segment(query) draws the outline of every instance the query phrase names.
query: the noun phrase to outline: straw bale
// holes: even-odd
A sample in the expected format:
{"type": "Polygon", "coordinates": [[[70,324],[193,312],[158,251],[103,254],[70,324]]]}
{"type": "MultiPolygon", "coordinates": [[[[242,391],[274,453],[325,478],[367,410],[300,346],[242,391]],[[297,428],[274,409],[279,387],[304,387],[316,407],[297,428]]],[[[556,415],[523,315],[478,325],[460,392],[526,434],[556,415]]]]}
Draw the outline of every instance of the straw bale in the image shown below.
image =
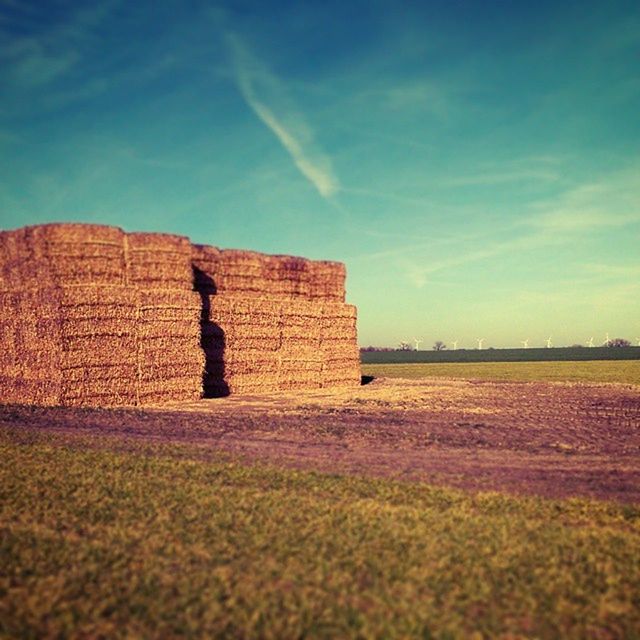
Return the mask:
{"type": "Polygon", "coordinates": [[[104,225],[80,223],[52,223],[25,227],[23,227],[31,245],[35,247],[59,243],[74,243],[78,244],[91,243],[102,243],[113,246],[122,244],[125,233],[120,228],[104,225]]]}
{"type": "Polygon", "coordinates": [[[127,364],[122,364],[95,366],[78,365],[74,366],[62,366],[64,381],[73,382],[107,380],[116,379],[128,382],[136,386],[138,377],[138,368],[136,363],[131,363],[127,364]]]}
{"type": "Polygon", "coordinates": [[[324,339],[321,343],[320,349],[326,353],[344,353],[349,355],[349,357],[359,357],[358,347],[355,343],[355,334],[351,337],[345,338],[342,337],[328,340],[324,339]]]}
{"type": "Polygon", "coordinates": [[[69,258],[75,260],[82,258],[92,261],[95,259],[103,259],[115,262],[121,262],[120,266],[124,267],[124,235],[115,242],[95,241],[77,243],[75,242],[64,241],[53,243],[48,243],[44,248],[45,257],[49,260],[61,258],[69,258]]]}
{"type": "Polygon", "coordinates": [[[73,388],[62,394],[61,400],[61,404],[65,406],[90,407],[96,406],[107,407],[135,407],[138,403],[138,394],[134,391],[123,389],[106,390],[102,391],[98,387],[89,386],[73,388]]]}
{"type": "Polygon", "coordinates": [[[351,318],[355,320],[357,317],[357,309],[355,306],[343,303],[339,303],[332,301],[322,301],[321,305],[323,318],[338,318],[342,319],[351,318]]]}
{"type": "Polygon", "coordinates": [[[170,289],[145,289],[140,292],[139,303],[139,316],[142,321],[148,320],[153,321],[170,320],[200,321],[203,303],[200,295],[194,292],[170,289]]]}
{"type": "Polygon", "coordinates": [[[285,300],[282,305],[281,310],[284,322],[291,322],[295,317],[310,319],[317,319],[321,316],[322,308],[316,302],[301,298],[291,298],[285,300]]]}
{"type": "Polygon", "coordinates": [[[187,254],[191,258],[192,245],[187,237],[173,234],[138,232],[126,233],[129,254],[136,251],[141,253],[148,252],[154,254],[158,253],[179,254],[187,254]]]}
{"type": "Polygon", "coordinates": [[[215,322],[221,322],[228,320],[234,323],[268,324],[280,317],[282,302],[277,299],[267,298],[250,299],[243,295],[225,294],[211,297],[209,301],[210,306],[208,315],[205,319],[215,322]]]}
{"type": "Polygon", "coordinates": [[[260,349],[266,352],[272,353],[281,348],[282,344],[281,340],[279,336],[265,336],[242,337],[238,338],[232,335],[226,337],[224,342],[225,352],[230,353],[237,351],[260,349]]]}
{"type": "Polygon", "coordinates": [[[280,323],[276,322],[256,324],[251,324],[247,322],[235,324],[231,322],[225,322],[217,325],[228,339],[257,338],[263,338],[267,339],[271,338],[280,339],[280,323]]]}
{"type": "Polygon", "coordinates": [[[120,321],[116,321],[115,330],[109,330],[108,321],[97,321],[105,324],[101,327],[92,326],[93,321],[75,320],[69,320],[64,323],[61,330],[61,342],[64,349],[108,350],[114,348],[129,348],[133,346],[134,350],[137,343],[137,335],[134,323],[127,323],[129,327],[120,321]]]}
{"type": "Polygon", "coordinates": [[[346,270],[344,264],[336,262],[322,261],[312,261],[309,265],[309,294],[311,298],[333,299],[337,301],[344,301],[345,297],[345,288],[346,270]]]}
{"type": "Polygon", "coordinates": [[[278,353],[285,358],[301,358],[309,360],[322,359],[322,353],[317,342],[308,340],[305,338],[290,338],[284,341],[283,341],[278,353]]]}
{"type": "Polygon", "coordinates": [[[62,338],[63,350],[59,357],[65,367],[83,366],[100,366],[137,363],[137,339],[135,335],[127,335],[123,336],[101,336],[98,340],[91,337],[62,338]]]}
{"type": "MultiPolygon", "coordinates": [[[[272,357],[266,357],[263,352],[256,350],[233,353],[233,359],[225,360],[217,370],[218,375],[226,373],[230,375],[251,373],[276,374],[280,367],[279,359],[272,357]]],[[[217,372],[208,367],[206,372],[211,373],[217,372]]]]}
{"type": "Polygon", "coordinates": [[[319,347],[321,335],[320,328],[317,324],[306,326],[303,324],[296,324],[292,325],[288,324],[283,324],[281,330],[282,342],[285,343],[292,339],[296,340],[301,339],[305,339],[306,341],[319,347]]]}
{"type": "Polygon", "coordinates": [[[227,275],[239,275],[261,277],[264,275],[266,255],[257,252],[240,250],[227,249],[219,251],[219,257],[220,271],[227,275]]]}
{"type": "Polygon", "coordinates": [[[153,391],[149,391],[139,394],[139,404],[144,406],[159,405],[165,404],[171,402],[181,402],[199,400],[202,396],[201,389],[197,390],[180,388],[173,390],[153,391]]]}
{"type": "MultiPolygon", "coordinates": [[[[110,312],[112,308],[119,309],[133,310],[133,318],[137,317],[137,310],[139,303],[139,292],[135,287],[127,286],[117,286],[74,285],[70,286],[60,286],[58,290],[60,297],[60,304],[66,317],[82,317],[75,312],[76,307],[86,314],[87,308],[96,306],[108,307],[110,312]]],[[[98,312],[101,316],[103,312],[101,308],[98,312]]],[[[115,312],[120,316],[120,311],[115,312]]]]}
{"type": "Polygon", "coordinates": [[[162,339],[167,344],[173,338],[182,338],[190,340],[194,345],[198,345],[200,340],[200,333],[197,327],[197,321],[194,320],[190,322],[170,320],[164,320],[156,322],[140,322],[138,326],[138,334],[141,344],[152,340],[156,346],[160,345],[157,341],[162,339]]]}
{"type": "Polygon", "coordinates": [[[261,393],[271,391],[277,388],[277,380],[272,374],[261,374],[251,373],[243,374],[226,375],[223,387],[228,393],[235,394],[261,393]]]}
{"type": "Polygon", "coordinates": [[[138,377],[138,381],[139,385],[150,383],[155,383],[160,384],[165,381],[170,381],[175,379],[179,379],[183,381],[188,381],[187,387],[191,387],[195,386],[200,388],[202,383],[203,370],[203,366],[196,366],[191,362],[182,362],[170,367],[146,367],[141,370],[138,377]]]}
{"type": "Polygon", "coordinates": [[[25,231],[23,227],[22,229],[0,232],[0,288],[8,288],[24,286],[28,283],[24,277],[27,272],[29,253],[25,241],[25,231]]]}
{"type": "Polygon", "coordinates": [[[67,224],[52,224],[25,228],[25,243],[29,251],[32,267],[42,280],[63,284],[81,283],[104,284],[123,284],[125,271],[124,246],[124,232],[118,228],[99,225],[67,224]]]}
{"type": "Polygon", "coordinates": [[[175,393],[182,394],[182,398],[199,398],[202,393],[202,378],[195,379],[187,376],[188,377],[179,377],[156,380],[141,381],[138,388],[138,392],[141,402],[150,395],[159,396],[171,396],[175,397],[175,393]]]}
{"type": "Polygon", "coordinates": [[[50,277],[53,282],[59,282],[67,285],[74,284],[124,284],[124,263],[121,256],[114,258],[100,256],[96,257],[84,256],[73,257],[65,256],[52,256],[47,262],[47,268],[50,273],[50,277]]]}
{"type": "Polygon", "coordinates": [[[45,378],[39,379],[30,379],[26,377],[24,371],[17,377],[7,377],[0,374],[0,401],[4,404],[33,404],[47,406],[54,406],[59,404],[60,389],[58,384],[54,381],[49,381],[45,378]]]}
{"type": "Polygon", "coordinates": [[[126,235],[125,244],[128,272],[128,282],[143,288],[159,288],[193,290],[193,272],[191,264],[191,245],[187,237],[165,234],[131,233],[126,235]]]}
{"type": "Polygon", "coordinates": [[[307,361],[295,360],[293,361],[281,361],[278,369],[279,377],[294,376],[300,374],[309,375],[314,374],[319,375],[322,369],[322,362],[318,361],[307,361]]]}
{"type": "Polygon", "coordinates": [[[257,296],[265,295],[264,293],[270,291],[270,283],[263,278],[251,275],[230,274],[222,273],[216,279],[216,289],[217,293],[237,293],[241,292],[246,295],[257,296]]]}
{"type": "Polygon", "coordinates": [[[170,368],[179,364],[189,364],[202,370],[205,361],[202,349],[198,343],[194,344],[192,340],[187,340],[182,338],[172,339],[159,338],[144,345],[140,345],[138,352],[140,365],[142,369],[153,366],[158,367],[162,366],[170,368]]]}
{"type": "Polygon", "coordinates": [[[132,320],[124,320],[119,318],[105,317],[97,317],[88,318],[63,318],[61,322],[61,329],[63,334],[68,337],[74,337],[112,335],[118,336],[133,335],[137,333],[135,322],[132,320]]]}
{"type": "Polygon", "coordinates": [[[136,380],[127,378],[87,378],[75,379],[64,378],[62,394],[63,399],[70,397],[76,397],[106,394],[124,396],[134,395],[136,390],[136,380]]]}

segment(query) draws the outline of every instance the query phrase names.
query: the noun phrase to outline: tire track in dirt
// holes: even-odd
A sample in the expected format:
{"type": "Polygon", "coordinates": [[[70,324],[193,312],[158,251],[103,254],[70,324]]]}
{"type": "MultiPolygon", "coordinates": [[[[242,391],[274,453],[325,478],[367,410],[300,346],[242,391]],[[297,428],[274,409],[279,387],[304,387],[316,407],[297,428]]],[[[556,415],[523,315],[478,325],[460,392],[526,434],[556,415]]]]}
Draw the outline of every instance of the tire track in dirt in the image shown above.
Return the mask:
{"type": "Polygon", "coordinates": [[[335,473],[353,473],[443,484],[474,490],[494,490],[552,497],[584,496],[640,504],[640,388],[632,386],[547,383],[513,383],[433,379],[417,381],[382,379],[357,389],[207,400],[146,410],[108,410],[0,406],[0,426],[14,437],[28,438],[29,434],[65,445],[106,447],[146,451],[155,447],[164,455],[171,454],[172,443],[181,454],[207,459],[226,454],[248,461],[335,473]]]}

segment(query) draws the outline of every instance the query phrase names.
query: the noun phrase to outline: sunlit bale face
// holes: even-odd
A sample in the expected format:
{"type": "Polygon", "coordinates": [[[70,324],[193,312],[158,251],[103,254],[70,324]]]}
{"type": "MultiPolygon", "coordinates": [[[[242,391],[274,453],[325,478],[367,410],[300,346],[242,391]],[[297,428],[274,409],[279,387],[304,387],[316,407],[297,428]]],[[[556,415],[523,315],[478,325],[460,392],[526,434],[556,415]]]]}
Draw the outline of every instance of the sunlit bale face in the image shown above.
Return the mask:
{"type": "Polygon", "coordinates": [[[48,404],[108,406],[144,405],[239,393],[358,385],[360,379],[355,307],[345,304],[345,268],[339,263],[310,261],[305,259],[194,245],[185,237],[164,234],[132,233],[101,225],[53,224],[25,228],[0,234],[3,250],[0,286],[4,301],[2,374],[8,382],[2,401],[48,404]]]}

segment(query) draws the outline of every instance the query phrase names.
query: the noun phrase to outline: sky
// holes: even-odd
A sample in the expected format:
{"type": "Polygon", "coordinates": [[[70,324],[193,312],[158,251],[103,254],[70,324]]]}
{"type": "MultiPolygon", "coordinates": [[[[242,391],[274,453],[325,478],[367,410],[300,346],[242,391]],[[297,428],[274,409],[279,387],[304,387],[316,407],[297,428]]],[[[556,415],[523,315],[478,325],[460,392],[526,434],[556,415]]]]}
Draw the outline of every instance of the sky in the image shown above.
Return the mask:
{"type": "Polygon", "coordinates": [[[130,231],[158,231],[185,235],[199,243],[346,262],[348,301],[358,307],[359,344],[389,346],[419,338],[423,350],[439,340],[462,347],[518,347],[525,338],[533,346],[602,343],[607,335],[640,341],[640,4],[636,1],[443,1],[209,2],[169,0],[152,3],[0,0],[0,227],[7,229],[46,222],[75,221],[116,225],[130,231]]]}

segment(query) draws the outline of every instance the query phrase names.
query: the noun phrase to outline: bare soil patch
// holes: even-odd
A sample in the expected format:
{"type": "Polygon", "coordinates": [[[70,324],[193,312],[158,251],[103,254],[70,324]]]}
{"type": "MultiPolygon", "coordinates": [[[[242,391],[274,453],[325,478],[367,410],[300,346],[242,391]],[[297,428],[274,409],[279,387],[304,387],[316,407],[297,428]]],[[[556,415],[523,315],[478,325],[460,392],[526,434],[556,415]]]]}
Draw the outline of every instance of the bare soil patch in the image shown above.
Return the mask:
{"type": "Polygon", "coordinates": [[[20,438],[35,433],[55,444],[153,449],[157,444],[165,455],[174,443],[183,455],[218,456],[221,452],[243,460],[332,473],[351,473],[427,482],[474,490],[493,490],[550,497],[590,497],[640,504],[640,388],[632,385],[525,382],[493,382],[437,379],[405,380],[382,378],[359,388],[204,400],[142,410],[109,410],[0,406],[0,425],[20,438]]]}

